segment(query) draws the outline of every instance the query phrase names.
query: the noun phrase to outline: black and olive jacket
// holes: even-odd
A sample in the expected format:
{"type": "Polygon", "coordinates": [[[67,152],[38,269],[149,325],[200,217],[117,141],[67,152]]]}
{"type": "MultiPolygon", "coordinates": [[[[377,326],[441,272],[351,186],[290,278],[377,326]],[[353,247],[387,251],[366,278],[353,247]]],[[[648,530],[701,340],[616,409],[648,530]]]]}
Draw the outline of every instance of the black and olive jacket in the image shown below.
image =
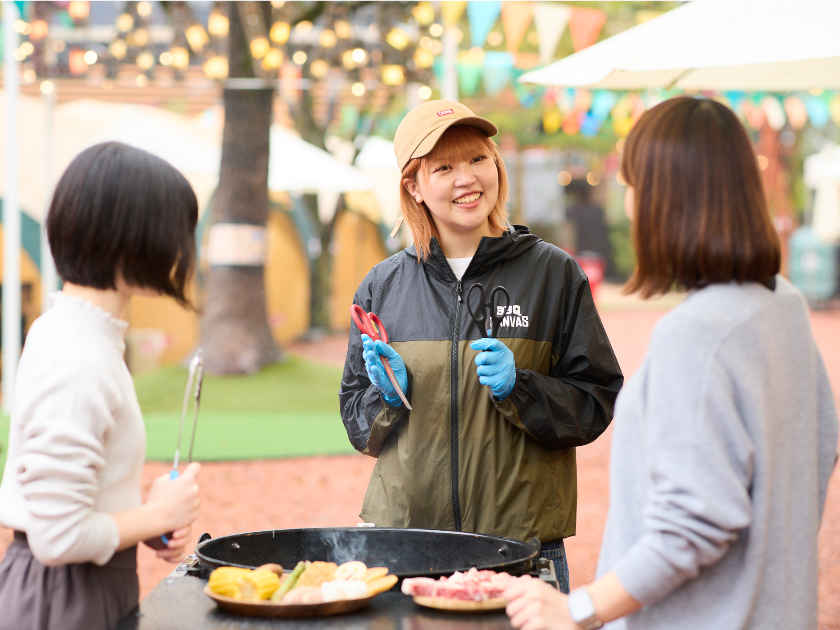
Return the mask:
{"type": "Polygon", "coordinates": [[[592,442],[608,427],[623,377],[595,307],[587,278],[569,254],[529,233],[528,229],[519,225],[499,238],[483,237],[461,281],[457,280],[435,238],[429,259],[419,264],[413,246],[374,266],[360,286],[353,302],[382,319],[391,345],[406,362],[409,382],[407,395],[413,409],[389,407],[366,374],[359,329],[352,323],[340,394],[341,414],[351,442],[358,451],[377,458],[360,517],[379,526],[423,528],[484,533],[526,540],[534,536],[545,542],[574,535],[577,497],[575,447],[592,442]],[[502,284],[511,296],[511,308],[497,335],[515,354],[516,382],[511,395],[496,402],[478,379],[474,359],[477,353],[468,344],[481,336],[466,307],[466,294],[475,281],[490,289],[502,284]]]}

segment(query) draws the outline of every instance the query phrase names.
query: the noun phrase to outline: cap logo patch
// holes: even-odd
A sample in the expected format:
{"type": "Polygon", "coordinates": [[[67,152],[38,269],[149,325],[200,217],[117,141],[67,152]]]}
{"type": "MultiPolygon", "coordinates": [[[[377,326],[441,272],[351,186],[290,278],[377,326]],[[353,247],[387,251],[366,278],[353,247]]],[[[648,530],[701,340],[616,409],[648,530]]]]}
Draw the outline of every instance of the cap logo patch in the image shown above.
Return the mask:
{"type": "Polygon", "coordinates": [[[442,110],[437,112],[437,116],[441,117],[446,115],[453,114],[454,114],[454,110],[452,109],[445,109],[447,110],[442,110]]]}

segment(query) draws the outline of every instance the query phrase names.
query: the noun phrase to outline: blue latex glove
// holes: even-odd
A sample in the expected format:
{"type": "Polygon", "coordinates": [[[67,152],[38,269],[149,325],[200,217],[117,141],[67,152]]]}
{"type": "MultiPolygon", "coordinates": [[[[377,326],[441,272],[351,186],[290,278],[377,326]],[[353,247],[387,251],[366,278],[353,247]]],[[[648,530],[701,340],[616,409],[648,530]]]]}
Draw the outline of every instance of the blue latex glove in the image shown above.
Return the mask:
{"type": "Polygon", "coordinates": [[[514,388],[516,377],[514,354],[503,342],[493,338],[481,338],[471,343],[469,347],[480,352],[475,359],[480,383],[489,386],[494,397],[500,400],[506,398],[514,388]]]}
{"type": "Polygon", "coordinates": [[[369,380],[382,392],[384,400],[389,406],[398,407],[403,404],[391,382],[381,361],[380,356],[387,358],[402,392],[407,394],[407,372],[404,362],[398,353],[387,344],[379,340],[374,342],[367,334],[362,334],[363,348],[363,355],[369,380]]]}

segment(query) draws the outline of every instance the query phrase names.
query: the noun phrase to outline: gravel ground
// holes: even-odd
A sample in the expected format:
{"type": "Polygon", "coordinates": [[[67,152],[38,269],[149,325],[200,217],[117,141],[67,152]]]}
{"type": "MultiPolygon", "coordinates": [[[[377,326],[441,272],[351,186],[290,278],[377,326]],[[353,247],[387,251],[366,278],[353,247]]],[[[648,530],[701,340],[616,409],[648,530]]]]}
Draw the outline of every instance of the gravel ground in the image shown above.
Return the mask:
{"type": "MultiPolygon", "coordinates": [[[[277,528],[336,526],[355,526],[374,459],[360,455],[285,460],[207,463],[202,468],[202,512],[194,531],[195,540],[201,532],[208,532],[215,537],[238,532],[277,528]]],[[[579,499],[577,536],[567,541],[572,588],[593,579],[608,505],[608,466],[611,431],[593,444],[578,450],[579,499]]],[[[821,630],[840,630],[840,475],[835,474],[830,485],[819,542],[820,571],[819,616],[821,630]]],[[[630,376],[641,363],[649,336],[662,311],[605,311],[602,318],[625,374],[630,376]]],[[[836,400],[840,409],[840,311],[823,311],[812,314],[813,328],[829,373],[836,400]]],[[[330,336],[314,344],[295,344],[289,351],[341,365],[346,353],[346,336],[330,336]]],[[[156,559],[151,551],[141,546],[138,556],[142,597],[147,594],[173,567],[156,559]]],[[[153,477],[168,472],[167,463],[149,462],[144,469],[144,484],[147,489],[153,477]]],[[[11,532],[0,528],[0,554],[11,540],[11,532]]]]}

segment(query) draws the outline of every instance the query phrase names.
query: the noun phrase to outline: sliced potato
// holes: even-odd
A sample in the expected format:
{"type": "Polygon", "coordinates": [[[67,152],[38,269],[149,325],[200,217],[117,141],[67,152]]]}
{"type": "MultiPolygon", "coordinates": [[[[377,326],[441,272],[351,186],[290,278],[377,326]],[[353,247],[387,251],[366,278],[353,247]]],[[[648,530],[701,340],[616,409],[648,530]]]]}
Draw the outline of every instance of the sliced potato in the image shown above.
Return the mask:
{"type": "Polygon", "coordinates": [[[390,590],[397,582],[399,578],[395,575],[386,575],[386,576],[377,578],[367,583],[368,590],[371,595],[373,595],[390,590]]]}
{"type": "Polygon", "coordinates": [[[364,563],[360,561],[350,561],[340,565],[335,569],[334,579],[339,580],[346,580],[363,579],[368,569],[364,563]]]}
{"type": "Polygon", "coordinates": [[[278,577],[282,577],[284,574],[284,570],[282,566],[278,564],[274,563],[268,563],[258,567],[258,569],[263,569],[271,571],[278,575],[278,577]]]}
{"type": "Polygon", "coordinates": [[[368,583],[375,579],[386,576],[388,573],[388,567],[371,567],[373,568],[368,568],[362,580],[368,583]]]}

